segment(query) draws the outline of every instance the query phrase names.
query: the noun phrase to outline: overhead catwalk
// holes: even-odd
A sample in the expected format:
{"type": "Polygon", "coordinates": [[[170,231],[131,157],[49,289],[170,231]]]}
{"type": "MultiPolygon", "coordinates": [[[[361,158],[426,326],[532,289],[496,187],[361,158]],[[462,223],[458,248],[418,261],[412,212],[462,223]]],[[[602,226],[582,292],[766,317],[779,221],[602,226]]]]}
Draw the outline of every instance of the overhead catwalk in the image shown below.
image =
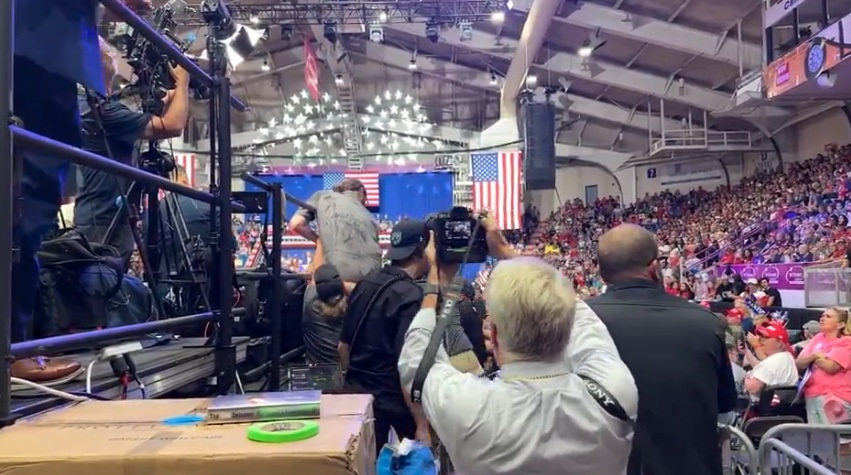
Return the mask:
{"type": "MultiPolygon", "coordinates": [[[[209,73],[185,56],[170,42],[118,0],[100,0],[112,13],[138,31],[172,61],[186,70],[195,80],[211,89],[211,126],[216,132],[216,152],[211,158],[211,168],[222,179],[220,184],[211,179],[210,192],[203,192],[168,180],[161,177],[49,139],[13,125],[0,127],[0,149],[5,150],[6,157],[12,157],[14,149],[28,149],[65,157],[71,162],[130,179],[147,186],[156,187],[206,203],[211,206],[211,216],[219,216],[212,224],[211,243],[215,264],[214,274],[220,288],[229,288],[233,279],[233,267],[228,252],[223,252],[221,236],[230,232],[233,211],[244,211],[243,205],[232,202],[231,180],[230,107],[244,111],[245,105],[231,95],[223,44],[213,41],[210,49],[211,64],[209,73]]],[[[171,331],[204,322],[211,322],[218,326],[213,347],[204,351],[186,351],[179,342],[167,350],[209,362],[212,357],[212,368],[200,364],[202,371],[191,375],[195,377],[215,376],[218,394],[226,394],[233,385],[237,361],[244,348],[233,336],[234,316],[242,314],[245,309],[233,308],[232,292],[220,292],[212,311],[188,316],[96,331],[66,335],[11,345],[12,283],[11,269],[16,257],[13,251],[13,219],[18,177],[14,176],[13,159],[0,160],[0,239],[0,371],[0,427],[14,422],[14,418],[25,414],[11,412],[10,364],[16,358],[108,346],[117,341],[140,340],[146,335],[171,331]]],[[[12,118],[11,98],[13,70],[14,1],[2,1],[0,7],[0,90],[11,92],[0,95],[0,113],[9,124],[12,118]]],[[[140,364],[158,359],[152,356],[138,356],[140,364]]],[[[139,367],[139,373],[148,375],[151,369],[139,367]]],[[[210,30],[214,30],[217,25],[209,23],[210,30]]]]}
{"type": "MultiPolygon", "coordinates": [[[[341,1],[330,2],[325,0],[303,0],[298,2],[264,3],[249,2],[236,4],[229,6],[235,21],[246,24],[253,23],[268,25],[290,24],[295,25],[314,25],[318,23],[328,25],[361,24],[371,24],[378,21],[385,23],[423,23],[436,22],[450,24],[483,21],[491,18],[493,14],[507,11],[510,2],[506,0],[435,0],[431,1],[409,0],[341,1]]],[[[175,17],[175,21],[184,26],[202,26],[206,24],[191,12],[196,8],[190,8],[175,17]]]]}

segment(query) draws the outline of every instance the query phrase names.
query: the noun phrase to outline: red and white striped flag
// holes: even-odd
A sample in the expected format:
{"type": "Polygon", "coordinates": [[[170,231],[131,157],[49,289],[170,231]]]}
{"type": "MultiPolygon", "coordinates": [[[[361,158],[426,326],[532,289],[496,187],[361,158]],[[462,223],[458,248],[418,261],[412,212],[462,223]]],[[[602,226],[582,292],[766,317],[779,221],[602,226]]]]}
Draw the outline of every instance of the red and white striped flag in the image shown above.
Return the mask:
{"type": "Polygon", "coordinates": [[[490,275],[493,270],[492,266],[488,264],[483,264],[475,279],[475,283],[482,291],[486,288],[490,275]]]}
{"type": "Polygon", "coordinates": [[[516,151],[472,153],[471,157],[472,167],[473,197],[474,209],[479,210],[485,209],[492,213],[501,229],[521,229],[521,153],[516,151]]]}
{"type": "Polygon", "coordinates": [[[366,189],[367,201],[367,206],[372,207],[378,207],[380,203],[379,173],[373,172],[348,172],[342,173],[338,172],[324,173],[323,180],[323,188],[330,191],[335,186],[347,179],[356,179],[361,181],[366,189]]]}
{"type": "Polygon", "coordinates": [[[246,268],[252,268],[256,267],[259,263],[259,258],[261,254],[262,246],[262,241],[258,236],[258,238],[251,250],[246,263],[246,268]]]}
{"type": "MultiPolygon", "coordinates": [[[[196,154],[174,154],[174,160],[176,165],[181,167],[185,170],[188,183],[186,185],[195,188],[196,184],[196,154]]],[[[161,188],[159,191],[159,196],[160,200],[164,199],[164,192],[161,188]]]]}
{"type": "Polygon", "coordinates": [[[197,183],[196,184],[197,175],[196,171],[197,165],[195,154],[174,154],[175,164],[185,169],[188,182],[188,186],[195,188],[197,183]]]}

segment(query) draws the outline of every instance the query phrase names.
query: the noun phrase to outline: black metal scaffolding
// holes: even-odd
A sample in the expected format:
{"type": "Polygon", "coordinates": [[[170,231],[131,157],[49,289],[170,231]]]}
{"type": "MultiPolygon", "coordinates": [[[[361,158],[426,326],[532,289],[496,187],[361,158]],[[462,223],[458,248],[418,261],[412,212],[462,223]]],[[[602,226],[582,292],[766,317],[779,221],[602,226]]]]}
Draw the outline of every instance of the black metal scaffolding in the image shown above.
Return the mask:
{"type": "MultiPolygon", "coordinates": [[[[166,55],[182,67],[195,79],[211,89],[217,117],[210,118],[218,124],[217,155],[211,162],[219,164],[218,175],[223,186],[211,188],[212,193],[206,193],[170,181],[163,178],[60,143],[11,125],[0,127],[0,149],[5,157],[0,163],[0,224],[0,250],[0,369],[0,427],[11,422],[10,402],[10,366],[14,358],[82,348],[96,344],[158,332],[206,321],[218,321],[219,327],[215,350],[217,383],[220,394],[229,391],[235,372],[235,350],[232,339],[234,322],[233,315],[242,313],[242,309],[232,309],[232,293],[223,291],[215,311],[190,316],[111,329],[43,339],[11,345],[13,237],[13,213],[14,207],[13,148],[26,148],[65,156],[72,162],[128,178],[149,186],[154,186],[210,204],[213,209],[220,208],[217,231],[219,238],[213,247],[216,275],[220,289],[230,289],[233,277],[232,261],[222,236],[229,236],[233,210],[242,211],[245,207],[231,202],[230,106],[243,111],[246,106],[230,95],[230,81],[226,74],[226,61],[212,61],[209,74],[182,54],[176,47],[118,0],[100,0],[104,6],[154,44],[166,55]]],[[[14,0],[0,1],[0,104],[0,112],[8,125],[12,117],[13,40],[14,36],[14,0]]],[[[280,257],[277,258],[277,269],[280,276],[280,257]]]]}

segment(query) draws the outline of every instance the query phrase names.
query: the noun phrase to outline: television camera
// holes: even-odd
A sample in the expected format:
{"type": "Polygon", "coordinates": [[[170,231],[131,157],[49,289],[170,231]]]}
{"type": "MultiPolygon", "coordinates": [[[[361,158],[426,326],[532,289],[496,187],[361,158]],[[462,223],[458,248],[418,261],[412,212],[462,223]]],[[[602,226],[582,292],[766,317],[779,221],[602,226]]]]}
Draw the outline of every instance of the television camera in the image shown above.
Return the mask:
{"type": "MultiPolygon", "coordinates": [[[[118,45],[137,78],[135,82],[123,88],[119,93],[120,97],[137,96],[142,98],[142,110],[157,115],[163,112],[163,101],[168,90],[175,88],[175,82],[170,70],[175,65],[157,47],[129,25],[123,24],[114,30],[112,37],[118,45]]],[[[148,20],[155,30],[175,43],[184,54],[194,41],[194,35],[183,40],[176,35],[177,24],[174,18],[175,14],[180,13],[186,9],[186,5],[178,0],[152,10],[148,20]]],[[[192,78],[188,84],[196,100],[208,100],[211,96],[210,88],[192,78]]]]}
{"type": "Polygon", "coordinates": [[[426,218],[427,226],[434,232],[435,246],[438,261],[450,263],[482,263],[487,259],[488,251],[486,236],[486,231],[481,222],[481,217],[465,207],[454,207],[447,211],[430,215],[426,218]]]}

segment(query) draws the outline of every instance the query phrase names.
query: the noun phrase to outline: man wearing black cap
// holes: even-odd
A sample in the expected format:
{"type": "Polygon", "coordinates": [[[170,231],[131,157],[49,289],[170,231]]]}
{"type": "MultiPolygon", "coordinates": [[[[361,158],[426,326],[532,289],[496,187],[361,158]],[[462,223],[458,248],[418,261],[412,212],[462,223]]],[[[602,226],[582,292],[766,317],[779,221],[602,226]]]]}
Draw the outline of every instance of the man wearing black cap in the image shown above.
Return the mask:
{"type": "Polygon", "coordinates": [[[391,233],[391,245],[386,256],[390,264],[363,277],[351,292],[340,335],[339,352],[347,388],[371,394],[375,397],[374,405],[376,444],[378,451],[387,443],[390,426],[402,438],[415,438],[417,426],[404,397],[397,368],[398,359],[407,329],[421,306],[424,290],[413,281],[428,271],[424,252],[429,236],[425,221],[403,220],[395,225],[391,233]]]}

